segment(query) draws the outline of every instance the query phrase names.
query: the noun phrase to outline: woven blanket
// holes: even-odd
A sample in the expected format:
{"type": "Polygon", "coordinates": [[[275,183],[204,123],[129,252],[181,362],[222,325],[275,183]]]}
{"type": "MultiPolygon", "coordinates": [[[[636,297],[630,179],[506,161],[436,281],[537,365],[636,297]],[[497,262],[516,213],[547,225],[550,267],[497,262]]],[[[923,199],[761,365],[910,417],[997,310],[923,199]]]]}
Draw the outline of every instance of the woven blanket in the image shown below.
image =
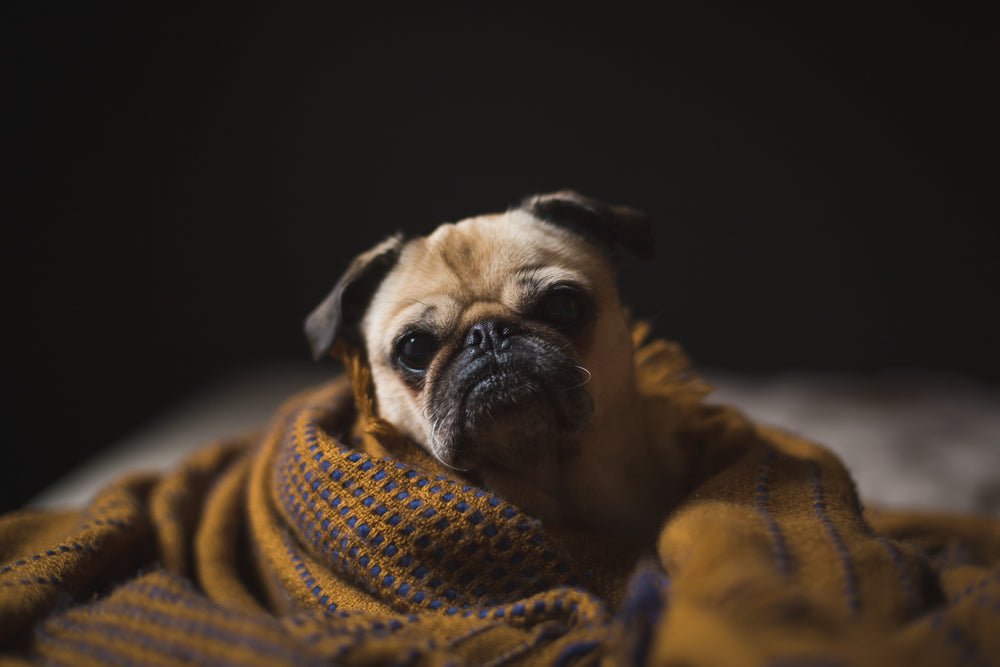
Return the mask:
{"type": "Polygon", "coordinates": [[[119,665],[540,664],[769,665],[773,667],[859,665],[1000,665],[1000,523],[992,518],[864,511],[847,471],[831,453],[803,439],[751,423],[736,410],[706,403],[704,387],[685,370],[677,347],[658,341],[637,350],[637,372],[645,400],[660,401],[664,422],[684,445],[688,464],[685,498],[646,544],[628,544],[578,528],[545,524],[492,494],[444,471],[415,449],[404,450],[366,404],[364,369],[289,399],[265,431],[206,446],[172,473],[133,475],[106,488],[83,510],[14,513],[0,520],[0,660],[15,664],[119,665]]]}

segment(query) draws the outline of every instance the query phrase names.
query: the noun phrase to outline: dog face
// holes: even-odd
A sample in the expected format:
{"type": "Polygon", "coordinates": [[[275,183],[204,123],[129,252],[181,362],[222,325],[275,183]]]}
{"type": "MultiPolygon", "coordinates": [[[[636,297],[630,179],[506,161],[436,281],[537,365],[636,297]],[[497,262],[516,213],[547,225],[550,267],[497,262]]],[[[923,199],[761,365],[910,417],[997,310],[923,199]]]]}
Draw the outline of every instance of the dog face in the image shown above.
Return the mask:
{"type": "Polygon", "coordinates": [[[509,468],[538,463],[540,458],[571,456],[575,437],[594,416],[595,402],[587,385],[609,346],[621,346],[623,333],[608,325],[621,319],[609,262],[600,252],[568,231],[541,222],[525,211],[513,211],[502,215],[478,217],[438,228],[431,236],[411,242],[402,250],[397,268],[379,285],[361,326],[373,375],[379,412],[446,464],[473,470],[492,464],[509,468]]]}
{"type": "MultiPolygon", "coordinates": [[[[628,469],[641,464],[634,453],[615,444],[643,436],[637,430],[630,330],[616,287],[616,253],[627,247],[644,253],[651,249],[650,229],[643,215],[630,209],[610,206],[569,191],[533,197],[516,209],[442,225],[430,235],[405,242],[396,236],[359,257],[327,298],[308,319],[306,328],[316,356],[324,355],[339,339],[362,348],[371,368],[378,414],[446,465],[543,515],[566,517],[602,484],[590,481],[611,471],[621,471],[619,483],[628,483],[628,469]]],[[[620,495],[620,488],[604,490],[604,495],[620,495]]]]}

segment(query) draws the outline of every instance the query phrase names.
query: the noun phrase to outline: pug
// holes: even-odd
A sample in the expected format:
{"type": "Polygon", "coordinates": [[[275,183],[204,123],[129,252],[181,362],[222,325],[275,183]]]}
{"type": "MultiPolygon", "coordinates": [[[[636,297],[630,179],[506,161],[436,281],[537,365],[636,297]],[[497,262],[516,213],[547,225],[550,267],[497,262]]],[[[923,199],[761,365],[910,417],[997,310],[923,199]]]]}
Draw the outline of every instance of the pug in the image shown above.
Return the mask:
{"type": "Polygon", "coordinates": [[[374,410],[408,439],[455,473],[486,488],[542,520],[641,539],[651,534],[677,496],[681,448],[659,427],[635,386],[631,324],[616,287],[617,268],[626,251],[650,259],[654,248],[650,222],[642,212],[623,206],[611,205],[568,190],[530,197],[507,211],[441,225],[428,236],[410,239],[395,235],[356,258],[325,299],[306,319],[305,331],[316,359],[350,348],[362,357],[374,385],[374,410]]]}

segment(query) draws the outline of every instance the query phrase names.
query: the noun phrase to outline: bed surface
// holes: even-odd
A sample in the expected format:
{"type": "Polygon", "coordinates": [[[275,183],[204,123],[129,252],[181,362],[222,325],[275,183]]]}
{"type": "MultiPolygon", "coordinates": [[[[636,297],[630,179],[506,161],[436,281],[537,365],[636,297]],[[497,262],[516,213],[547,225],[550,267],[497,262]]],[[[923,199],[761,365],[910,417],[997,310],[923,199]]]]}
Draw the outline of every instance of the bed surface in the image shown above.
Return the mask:
{"type": "MultiPolygon", "coordinates": [[[[853,474],[866,504],[892,507],[1000,513],[1000,392],[956,377],[901,373],[868,376],[790,374],[766,378],[705,372],[715,389],[712,400],[736,405],[757,420],[788,429],[823,444],[839,454],[853,474]]],[[[30,507],[80,505],[108,481],[125,472],[140,470],[166,470],[192,451],[212,441],[263,425],[281,402],[294,393],[331,377],[331,368],[305,365],[268,365],[230,374],[168,409],[143,428],[120,441],[30,501],[30,507]]]]}

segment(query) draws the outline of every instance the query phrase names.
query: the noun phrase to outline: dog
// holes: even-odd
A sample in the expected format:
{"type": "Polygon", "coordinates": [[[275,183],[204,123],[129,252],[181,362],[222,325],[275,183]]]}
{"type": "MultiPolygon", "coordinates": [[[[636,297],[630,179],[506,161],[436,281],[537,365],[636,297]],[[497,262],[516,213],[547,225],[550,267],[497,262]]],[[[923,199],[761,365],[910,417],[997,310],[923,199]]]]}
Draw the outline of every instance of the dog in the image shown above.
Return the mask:
{"type": "Polygon", "coordinates": [[[407,240],[396,234],[355,259],[328,295],[306,319],[305,332],[317,360],[344,346],[356,350],[370,369],[376,414],[452,471],[488,489],[544,521],[587,528],[638,539],[651,535],[677,495],[681,464],[679,446],[652,423],[648,407],[636,391],[630,321],[616,287],[617,269],[627,251],[649,260],[654,250],[651,223],[645,214],[566,190],[529,197],[509,210],[442,225],[427,236],[407,240]]]}

